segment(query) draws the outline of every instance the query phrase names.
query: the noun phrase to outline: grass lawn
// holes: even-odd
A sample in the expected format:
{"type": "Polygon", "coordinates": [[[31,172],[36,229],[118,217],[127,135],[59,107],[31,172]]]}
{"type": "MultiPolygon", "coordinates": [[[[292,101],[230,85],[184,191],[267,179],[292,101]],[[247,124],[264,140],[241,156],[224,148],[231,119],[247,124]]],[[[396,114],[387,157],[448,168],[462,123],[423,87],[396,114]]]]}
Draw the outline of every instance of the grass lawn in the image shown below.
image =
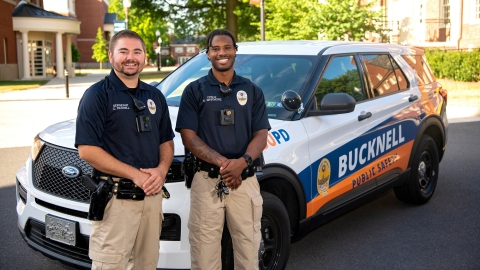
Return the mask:
{"type": "Polygon", "coordinates": [[[37,88],[43,85],[49,81],[47,80],[36,80],[34,81],[0,81],[0,93],[3,93],[12,91],[25,90],[30,89],[37,88]]]}
{"type": "MultiPolygon", "coordinates": [[[[8,92],[15,91],[27,90],[37,88],[47,83],[50,80],[38,80],[26,81],[17,80],[13,81],[0,81],[0,93],[4,93],[8,92]]],[[[140,75],[140,80],[151,81],[155,81],[159,82],[165,78],[171,71],[153,71],[149,70],[147,71],[143,71],[140,75]]],[[[81,71],[81,73],[77,71],[75,76],[86,76],[87,74],[94,73],[98,72],[98,70],[85,70],[85,69],[81,71]]]]}
{"type": "Polygon", "coordinates": [[[448,102],[448,105],[456,106],[475,107],[480,107],[480,82],[462,82],[445,79],[438,79],[442,86],[442,87],[446,89],[448,94],[447,98],[448,102]]]}
{"type": "Polygon", "coordinates": [[[152,80],[159,82],[165,78],[170,72],[171,71],[142,71],[144,72],[140,73],[140,79],[143,80],[153,81],[152,80]]]}

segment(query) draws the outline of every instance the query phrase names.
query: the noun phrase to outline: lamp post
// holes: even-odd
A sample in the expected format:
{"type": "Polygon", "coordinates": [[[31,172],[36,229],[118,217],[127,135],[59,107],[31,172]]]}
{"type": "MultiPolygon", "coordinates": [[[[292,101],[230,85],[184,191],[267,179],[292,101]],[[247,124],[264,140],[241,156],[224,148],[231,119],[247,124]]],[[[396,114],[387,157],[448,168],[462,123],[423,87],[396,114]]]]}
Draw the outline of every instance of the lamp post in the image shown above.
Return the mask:
{"type": "Polygon", "coordinates": [[[128,13],[129,9],[131,6],[131,1],[129,0],[123,0],[123,5],[125,12],[126,17],[125,18],[125,29],[128,29],[128,13]]]}
{"type": "Polygon", "coordinates": [[[157,57],[157,71],[160,71],[161,69],[161,46],[162,40],[160,36],[160,31],[158,30],[156,31],[156,35],[158,38],[157,42],[158,40],[157,57]]]}
{"type": "Polygon", "coordinates": [[[265,17],[264,4],[264,0],[261,0],[260,6],[261,12],[261,41],[265,41],[265,17]]]}

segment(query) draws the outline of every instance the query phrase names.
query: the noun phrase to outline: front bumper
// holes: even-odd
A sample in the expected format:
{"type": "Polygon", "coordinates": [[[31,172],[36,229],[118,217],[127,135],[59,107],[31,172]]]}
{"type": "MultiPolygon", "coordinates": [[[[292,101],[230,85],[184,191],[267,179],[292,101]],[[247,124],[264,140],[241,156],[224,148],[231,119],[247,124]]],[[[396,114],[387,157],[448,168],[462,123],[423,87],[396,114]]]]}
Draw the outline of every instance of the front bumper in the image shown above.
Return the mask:
{"type": "MultiPolygon", "coordinates": [[[[17,173],[16,195],[17,201],[16,209],[17,213],[19,230],[23,238],[30,247],[42,253],[46,256],[82,268],[91,268],[91,262],[88,256],[88,247],[91,223],[86,217],[88,210],[88,204],[72,201],[57,197],[35,189],[32,183],[32,163],[30,158],[17,173]],[[67,245],[45,237],[45,216],[48,214],[76,222],[78,228],[76,233],[77,243],[73,246],[67,245]]],[[[190,269],[190,258],[187,223],[189,214],[190,198],[189,192],[182,181],[178,183],[170,183],[166,185],[171,195],[170,199],[164,199],[163,204],[164,219],[160,244],[160,256],[156,268],[163,269],[190,269]]]]}

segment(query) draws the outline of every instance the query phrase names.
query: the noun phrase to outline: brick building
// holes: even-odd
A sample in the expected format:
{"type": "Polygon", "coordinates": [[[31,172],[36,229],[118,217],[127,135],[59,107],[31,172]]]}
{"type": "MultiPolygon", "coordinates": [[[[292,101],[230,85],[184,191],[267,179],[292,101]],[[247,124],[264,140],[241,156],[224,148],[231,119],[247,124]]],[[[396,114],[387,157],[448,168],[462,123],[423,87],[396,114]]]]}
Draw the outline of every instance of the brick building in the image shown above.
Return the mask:
{"type": "Polygon", "coordinates": [[[363,0],[359,3],[371,2],[375,2],[375,9],[384,9],[384,26],[391,30],[388,34],[387,42],[425,47],[436,47],[448,49],[463,50],[468,50],[480,47],[480,0],[363,0]]]}
{"type": "MultiPolygon", "coordinates": [[[[0,0],[0,41],[0,80],[29,79],[47,78],[53,76],[55,68],[63,71],[64,67],[72,71],[71,54],[71,36],[80,33],[80,21],[74,17],[66,16],[53,12],[46,11],[43,7],[43,0],[22,1],[14,0],[0,0]]],[[[57,77],[64,77],[63,72],[58,72],[57,77]]]]}
{"type": "MultiPolygon", "coordinates": [[[[84,0],[80,1],[76,1],[75,5],[76,9],[76,15],[82,23],[80,27],[81,32],[77,37],[77,46],[81,56],[78,64],[86,68],[98,68],[99,64],[92,57],[93,53],[92,48],[96,40],[97,31],[99,27],[104,31],[104,38],[109,39],[113,33],[113,25],[116,15],[108,13],[108,5],[102,0],[84,0]]],[[[53,1],[57,2],[59,0],[43,0],[46,1],[53,1]]]]}
{"type": "MultiPolygon", "coordinates": [[[[93,52],[92,47],[96,40],[98,28],[102,29],[105,38],[109,40],[114,32],[114,23],[117,14],[108,13],[108,7],[105,0],[0,0],[0,80],[31,79],[43,79],[55,76],[63,78],[65,73],[56,71],[69,70],[69,76],[75,76],[74,68],[97,68],[101,65],[92,59],[93,52]],[[80,61],[74,65],[71,60],[71,43],[76,46],[81,55],[80,61]]],[[[168,44],[162,44],[161,52],[163,57],[169,56],[175,59],[177,64],[181,64],[200,51],[199,46],[192,41],[182,40],[173,41],[173,33],[168,44]]]]}
{"type": "Polygon", "coordinates": [[[15,8],[16,4],[14,1],[0,1],[0,59],[0,80],[18,79],[18,67],[16,41],[16,35],[14,30],[13,32],[13,25],[12,14],[15,8]]]}
{"type": "Polygon", "coordinates": [[[84,0],[80,1],[68,0],[43,0],[45,9],[51,11],[67,16],[71,16],[75,17],[81,22],[80,29],[80,33],[72,39],[78,50],[81,55],[80,60],[75,64],[77,68],[99,68],[100,64],[93,59],[92,58],[93,52],[92,47],[96,41],[96,36],[99,27],[103,32],[103,36],[108,40],[113,34],[114,28],[113,26],[116,19],[116,14],[108,13],[108,6],[104,0],[84,0]],[[67,5],[71,7],[70,9],[65,8],[67,5]]]}
{"type": "Polygon", "coordinates": [[[182,64],[192,57],[197,54],[200,50],[198,43],[198,41],[192,38],[180,39],[175,40],[172,32],[169,36],[170,36],[170,45],[166,51],[164,46],[162,49],[162,56],[168,54],[175,60],[177,65],[181,65],[182,64]]]}

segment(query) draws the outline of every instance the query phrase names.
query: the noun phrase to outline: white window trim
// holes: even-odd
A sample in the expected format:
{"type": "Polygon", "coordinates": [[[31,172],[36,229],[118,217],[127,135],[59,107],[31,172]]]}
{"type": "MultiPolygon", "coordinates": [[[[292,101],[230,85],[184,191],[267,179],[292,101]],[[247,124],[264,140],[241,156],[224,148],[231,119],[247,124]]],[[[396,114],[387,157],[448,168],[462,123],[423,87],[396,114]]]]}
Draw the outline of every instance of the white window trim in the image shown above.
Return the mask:
{"type": "Polygon", "coordinates": [[[441,4],[441,16],[442,14],[441,18],[444,19],[450,19],[451,11],[451,4],[450,0],[440,0],[442,1],[441,4]],[[445,7],[448,6],[449,8],[449,17],[445,16],[445,7]],[[448,5],[445,5],[445,1],[448,1],[448,5]]]}
{"type": "Polygon", "coordinates": [[[474,13],[473,16],[475,17],[473,17],[475,21],[480,21],[480,0],[475,0],[474,4],[474,8],[472,9],[474,13]]]}

